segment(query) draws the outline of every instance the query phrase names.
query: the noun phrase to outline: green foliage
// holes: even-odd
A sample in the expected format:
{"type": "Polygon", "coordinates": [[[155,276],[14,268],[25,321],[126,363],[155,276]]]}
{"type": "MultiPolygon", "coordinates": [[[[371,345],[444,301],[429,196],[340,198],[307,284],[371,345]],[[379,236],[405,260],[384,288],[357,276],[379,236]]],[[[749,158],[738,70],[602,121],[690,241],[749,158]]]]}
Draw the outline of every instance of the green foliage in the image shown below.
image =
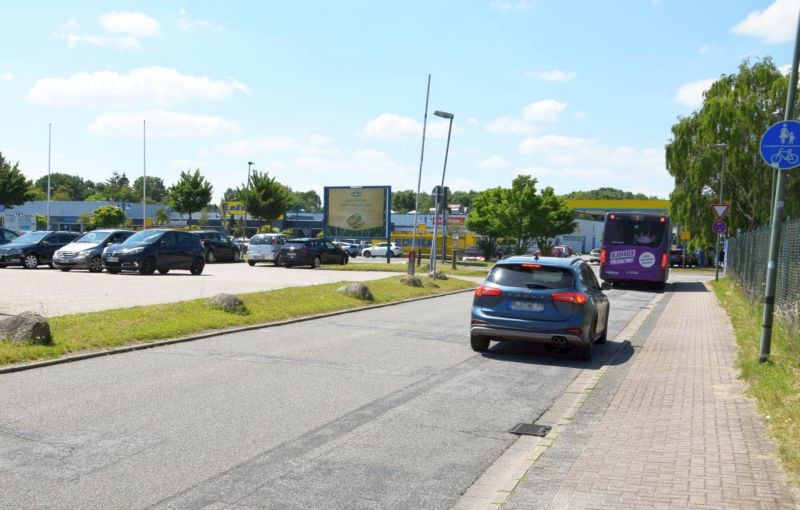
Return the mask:
{"type": "Polygon", "coordinates": [[[198,168],[193,172],[189,171],[181,172],[179,181],[168,190],[167,200],[171,208],[180,213],[189,214],[189,222],[191,222],[191,214],[196,211],[200,210],[210,203],[213,190],[212,186],[200,173],[198,168]]]}
{"type": "Polygon", "coordinates": [[[101,206],[94,211],[91,217],[91,224],[98,228],[118,227],[124,224],[126,217],[124,211],[119,207],[111,205],[101,206]]]}
{"type": "Polygon", "coordinates": [[[398,213],[406,213],[415,209],[416,205],[416,192],[409,190],[402,191],[392,191],[392,210],[398,213]]]}
{"type": "Polygon", "coordinates": [[[270,178],[268,172],[261,173],[253,170],[250,188],[239,189],[239,194],[244,200],[246,209],[248,213],[261,219],[270,224],[288,211],[292,203],[293,195],[289,188],[276,181],[274,177],[270,178]]]}
{"type": "Polygon", "coordinates": [[[541,246],[548,246],[549,240],[557,236],[574,232],[577,226],[572,209],[568,208],[564,199],[555,195],[551,187],[544,188],[538,195],[536,187],[537,181],[533,176],[521,175],[513,180],[511,188],[493,188],[480,193],[473,199],[471,212],[467,216],[466,227],[486,238],[487,247],[501,238],[513,239],[515,252],[522,253],[530,241],[534,241],[541,246]]]}
{"type": "MultiPolygon", "coordinates": [[[[709,227],[714,218],[710,205],[719,201],[720,188],[724,185],[722,201],[731,204],[726,220],[730,232],[751,230],[767,222],[769,217],[772,171],[759,157],[760,138],[766,128],[777,120],[773,112],[784,108],[788,86],[788,78],[779,71],[770,58],[751,64],[746,60],[739,66],[738,74],[724,75],[707,90],[702,108],[672,125],[672,140],[666,145],[666,159],[667,169],[676,181],[671,197],[671,214],[673,221],[691,233],[693,247],[710,247],[716,238],[709,227]],[[726,167],[723,183],[721,172],[723,151],[711,145],[726,143],[726,167]]],[[[797,197],[800,192],[800,181],[790,177],[787,182],[786,197],[797,197]]],[[[785,213],[796,217],[800,212],[800,201],[787,199],[785,213]]]]}
{"type": "Polygon", "coordinates": [[[158,207],[155,212],[155,221],[158,225],[162,225],[166,224],[169,220],[169,215],[165,207],[158,207]]]}
{"type": "Polygon", "coordinates": [[[239,191],[238,189],[227,188],[223,194],[222,201],[236,201],[240,200],[239,191]]]}
{"type": "MultiPolygon", "coordinates": [[[[162,179],[154,176],[147,176],[146,185],[146,199],[148,203],[164,203],[167,196],[167,189],[162,179]]],[[[144,180],[142,176],[140,176],[133,182],[133,195],[138,197],[140,201],[143,194],[142,184],[144,180]]]]}
{"type": "Polygon", "coordinates": [[[466,209],[471,208],[473,200],[477,197],[480,192],[470,190],[469,192],[459,191],[452,192],[450,198],[450,204],[458,204],[462,206],[466,209]]]}
{"type": "Polygon", "coordinates": [[[314,190],[303,192],[292,192],[292,196],[290,204],[290,209],[303,209],[310,212],[315,212],[320,210],[322,206],[321,198],[319,196],[314,190]]]}
{"type": "Polygon", "coordinates": [[[93,226],[92,221],[92,216],[89,212],[84,212],[79,215],[78,222],[82,232],[88,230],[93,226]]]}
{"type": "Polygon", "coordinates": [[[34,198],[31,192],[31,181],[25,178],[24,174],[19,170],[18,162],[12,166],[0,152],[0,204],[9,207],[21,204],[34,198]]]}
{"type": "MultiPolygon", "coordinates": [[[[77,175],[72,175],[56,172],[50,173],[51,198],[55,200],[62,200],[79,201],[84,200],[91,195],[100,191],[103,185],[97,184],[90,180],[85,180],[77,175]]],[[[48,178],[46,174],[35,181],[34,186],[36,189],[41,191],[41,195],[46,199],[48,178]]]]}
{"type": "Polygon", "coordinates": [[[639,200],[656,199],[659,197],[650,196],[640,193],[634,193],[610,187],[604,187],[593,190],[585,191],[574,191],[562,196],[566,199],[620,200],[639,200]]]}

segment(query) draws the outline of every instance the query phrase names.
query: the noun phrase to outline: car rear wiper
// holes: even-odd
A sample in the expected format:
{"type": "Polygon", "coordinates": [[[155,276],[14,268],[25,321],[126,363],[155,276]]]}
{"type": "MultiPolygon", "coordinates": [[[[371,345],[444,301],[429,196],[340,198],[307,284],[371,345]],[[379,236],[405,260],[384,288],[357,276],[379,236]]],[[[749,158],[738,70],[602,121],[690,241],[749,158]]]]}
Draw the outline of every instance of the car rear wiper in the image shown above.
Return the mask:
{"type": "Polygon", "coordinates": [[[527,283],[526,286],[530,289],[548,289],[549,287],[545,285],[534,283],[527,283]]]}

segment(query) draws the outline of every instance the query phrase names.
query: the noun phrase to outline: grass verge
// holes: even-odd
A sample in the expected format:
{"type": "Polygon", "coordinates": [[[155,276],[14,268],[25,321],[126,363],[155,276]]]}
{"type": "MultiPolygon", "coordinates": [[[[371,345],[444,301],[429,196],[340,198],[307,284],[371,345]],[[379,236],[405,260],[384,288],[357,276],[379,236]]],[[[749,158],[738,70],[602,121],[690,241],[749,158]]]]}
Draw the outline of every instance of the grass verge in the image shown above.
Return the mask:
{"type": "Polygon", "coordinates": [[[739,347],[738,365],[749,388],[748,392],[757,402],[759,412],[763,415],[770,433],[778,445],[778,453],[795,486],[800,485],[800,355],[798,349],[800,337],[788,337],[786,328],[776,321],[773,327],[770,360],[762,364],[758,363],[763,305],[748,301],[742,289],[727,278],[711,284],[716,295],[727,311],[732,321],[739,347]]]}
{"type": "Polygon", "coordinates": [[[49,320],[55,344],[49,346],[27,345],[0,342],[0,366],[15,363],[59,357],[76,352],[106,349],[125,345],[150,342],[228,328],[260,324],[340,310],[362,308],[370,304],[378,304],[476,287],[474,283],[456,279],[440,280],[422,279],[427,284],[434,283],[438,286],[413,287],[400,283],[400,276],[367,282],[375,301],[368,303],[337,293],[336,289],[350,282],[341,282],[302,287],[296,287],[239,295],[246,308],[246,313],[230,313],[206,306],[205,298],[168,304],[144,306],[54,317],[49,320]]]}
{"type": "MultiPolygon", "coordinates": [[[[324,266],[326,270],[345,271],[365,271],[369,272],[382,271],[404,273],[408,270],[406,264],[399,264],[395,263],[387,264],[350,263],[345,265],[334,265],[324,266]]],[[[476,267],[469,267],[459,266],[454,270],[449,261],[444,264],[438,263],[437,270],[453,276],[463,276],[486,277],[490,266],[476,267]]],[[[424,276],[428,274],[427,262],[423,262],[422,266],[416,267],[416,276],[424,276]]]]}

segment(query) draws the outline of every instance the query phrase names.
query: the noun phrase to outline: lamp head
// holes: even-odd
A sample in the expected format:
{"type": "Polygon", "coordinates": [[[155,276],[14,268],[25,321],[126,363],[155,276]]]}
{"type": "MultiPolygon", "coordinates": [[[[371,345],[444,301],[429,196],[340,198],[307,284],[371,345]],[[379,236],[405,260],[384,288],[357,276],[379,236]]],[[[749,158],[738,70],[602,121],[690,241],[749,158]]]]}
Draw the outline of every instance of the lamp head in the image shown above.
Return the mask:
{"type": "Polygon", "coordinates": [[[451,113],[440,111],[436,110],[433,115],[443,118],[449,119],[453,119],[454,115],[451,113]]]}
{"type": "Polygon", "coordinates": [[[255,163],[250,161],[249,160],[248,165],[254,165],[255,163]]]}

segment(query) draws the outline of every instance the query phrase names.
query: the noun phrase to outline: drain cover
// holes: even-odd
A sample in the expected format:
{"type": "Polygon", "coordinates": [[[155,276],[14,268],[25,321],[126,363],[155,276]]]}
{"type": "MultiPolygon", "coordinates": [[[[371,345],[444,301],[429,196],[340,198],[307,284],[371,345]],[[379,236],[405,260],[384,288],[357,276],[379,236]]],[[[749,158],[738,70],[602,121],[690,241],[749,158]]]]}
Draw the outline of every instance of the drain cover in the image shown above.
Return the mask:
{"type": "Polygon", "coordinates": [[[552,427],[546,425],[528,424],[524,423],[520,423],[511,429],[510,432],[514,434],[523,435],[531,435],[536,436],[545,437],[552,427]]]}

